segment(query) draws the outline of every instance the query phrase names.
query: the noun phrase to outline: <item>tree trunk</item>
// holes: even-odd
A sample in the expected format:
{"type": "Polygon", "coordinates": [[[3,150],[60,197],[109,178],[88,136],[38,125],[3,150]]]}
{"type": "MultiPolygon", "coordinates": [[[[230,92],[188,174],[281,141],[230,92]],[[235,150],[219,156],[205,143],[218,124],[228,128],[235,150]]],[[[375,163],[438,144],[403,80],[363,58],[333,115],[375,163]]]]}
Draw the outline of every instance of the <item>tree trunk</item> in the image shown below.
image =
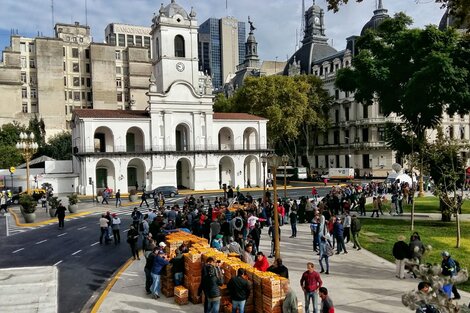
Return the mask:
{"type": "Polygon", "coordinates": [[[441,198],[440,199],[440,210],[442,214],[441,219],[441,221],[446,222],[450,222],[451,220],[452,211],[450,206],[441,198]]]}

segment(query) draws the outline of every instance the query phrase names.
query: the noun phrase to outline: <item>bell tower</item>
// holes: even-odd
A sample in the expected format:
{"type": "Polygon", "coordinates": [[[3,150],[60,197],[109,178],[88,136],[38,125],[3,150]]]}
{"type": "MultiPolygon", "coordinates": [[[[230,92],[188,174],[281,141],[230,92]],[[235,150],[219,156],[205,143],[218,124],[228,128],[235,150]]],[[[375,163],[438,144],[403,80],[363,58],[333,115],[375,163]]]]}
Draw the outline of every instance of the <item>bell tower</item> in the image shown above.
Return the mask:
{"type": "Polygon", "coordinates": [[[325,37],[324,14],[324,10],[319,7],[315,2],[315,0],[313,0],[313,4],[305,13],[305,26],[304,37],[302,41],[303,45],[309,43],[313,41],[325,41],[326,37],[325,37]]]}
{"type": "Polygon", "coordinates": [[[166,6],[161,5],[159,11],[152,20],[152,29],[151,33],[155,51],[152,62],[157,92],[165,93],[174,81],[186,81],[197,90],[199,84],[198,57],[198,26],[195,12],[192,8],[189,14],[174,0],[171,0],[171,3],[166,6]]]}

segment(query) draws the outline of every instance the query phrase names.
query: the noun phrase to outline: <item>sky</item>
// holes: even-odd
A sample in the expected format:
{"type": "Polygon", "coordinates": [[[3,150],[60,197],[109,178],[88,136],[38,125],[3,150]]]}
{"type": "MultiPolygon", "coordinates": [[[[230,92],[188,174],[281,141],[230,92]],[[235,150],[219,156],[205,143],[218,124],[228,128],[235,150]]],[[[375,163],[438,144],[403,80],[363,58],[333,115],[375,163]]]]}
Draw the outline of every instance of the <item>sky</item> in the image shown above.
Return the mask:
{"type": "MultiPolygon", "coordinates": [[[[302,0],[176,0],[176,2],[188,11],[193,6],[196,12],[199,25],[210,17],[232,16],[245,23],[249,15],[254,24],[260,59],[265,60],[285,60],[295,52],[297,43],[301,36],[296,41],[296,32],[300,34],[302,0]]],[[[54,22],[71,23],[77,21],[84,25],[88,21],[95,42],[103,42],[105,26],[111,22],[150,26],[153,14],[159,10],[161,2],[168,5],[169,0],[54,0],[54,22]],[[87,3],[87,15],[85,8],[87,3]]],[[[19,35],[30,37],[37,36],[38,32],[45,36],[53,36],[51,0],[2,0],[2,10],[0,10],[0,50],[9,45],[11,29],[17,30],[19,35]]],[[[376,6],[376,0],[364,0],[359,4],[352,0],[336,13],[327,10],[326,0],[316,0],[316,4],[325,9],[326,36],[330,39],[329,43],[338,50],[345,49],[346,38],[352,35],[359,35],[363,26],[371,17],[376,6]]],[[[416,28],[431,24],[438,24],[444,12],[433,0],[383,0],[384,7],[388,10],[389,16],[402,11],[413,18],[416,28]]],[[[313,0],[305,0],[306,9],[312,5],[313,0]]]]}

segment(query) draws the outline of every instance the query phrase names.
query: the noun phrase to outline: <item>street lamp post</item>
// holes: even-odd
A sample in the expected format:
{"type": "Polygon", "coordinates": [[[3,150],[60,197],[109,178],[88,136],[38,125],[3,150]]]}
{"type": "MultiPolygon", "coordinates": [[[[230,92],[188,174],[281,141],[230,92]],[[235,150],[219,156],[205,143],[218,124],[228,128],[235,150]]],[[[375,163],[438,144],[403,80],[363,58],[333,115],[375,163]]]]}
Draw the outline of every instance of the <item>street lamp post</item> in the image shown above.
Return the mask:
{"type": "Polygon", "coordinates": [[[26,190],[27,194],[31,194],[30,185],[30,170],[29,163],[33,155],[37,152],[38,148],[38,144],[35,142],[35,138],[33,133],[27,134],[21,131],[20,136],[20,141],[16,143],[16,147],[24,158],[26,162],[26,190]]]}
{"type": "Polygon", "coordinates": [[[348,153],[347,158],[348,162],[347,162],[348,164],[346,165],[349,165],[345,167],[350,168],[351,168],[351,159],[350,144],[349,137],[344,137],[345,140],[347,140],[348,148],[348,153]]]}
{"type": "Polygon", "coordinates": [[[260,158],[261,158],[263,170],[263,190],[262,201],[265,202],[266,188],[266,169],[265,171],[267,160],[267,156],[266,154],[262,154],[260,158]]]}
{"type": "Polygon", "coordinates": [[[282,156],[282,160],[284,167],[284,199],[287,199],[287,182],[286,167],[289,160],[289,156],[288,155],[284,155],[282,156]]]}
{"type": "Polygon", "coordinates": [[[279,218],[278,207],[277,184],[276,176],[277,172],[277,168],[279,165],[279,159],[277,155],[273,153],[273,154],[268,155],[268,160],[273,176],[273,183],[274,203],[274,207],[273,211],[274,219],[274,231],[273,229],[274,243],[275,257],[276,259],[280,258],[280,251],[279,228],[279,218]]]}

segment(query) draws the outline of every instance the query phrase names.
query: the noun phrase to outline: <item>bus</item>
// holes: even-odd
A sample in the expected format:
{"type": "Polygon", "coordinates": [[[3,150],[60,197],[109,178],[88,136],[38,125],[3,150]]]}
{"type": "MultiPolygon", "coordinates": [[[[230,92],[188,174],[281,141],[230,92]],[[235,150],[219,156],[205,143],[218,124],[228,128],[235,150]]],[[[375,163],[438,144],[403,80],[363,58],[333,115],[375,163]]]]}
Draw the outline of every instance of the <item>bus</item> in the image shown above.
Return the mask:
{"type": "MultiPolygon", "coordinates": [[[[307,180],[308,177],[307,172],[307,168],[305,167],[297,167],[287,166],[285,167],[286,173],[286,179],[289,180],[307,180]]],[[[277,168],[277,172],[276,176],[277,180],[283,180],[284,178],[284,166],[280,166],[277,168]]]]}

